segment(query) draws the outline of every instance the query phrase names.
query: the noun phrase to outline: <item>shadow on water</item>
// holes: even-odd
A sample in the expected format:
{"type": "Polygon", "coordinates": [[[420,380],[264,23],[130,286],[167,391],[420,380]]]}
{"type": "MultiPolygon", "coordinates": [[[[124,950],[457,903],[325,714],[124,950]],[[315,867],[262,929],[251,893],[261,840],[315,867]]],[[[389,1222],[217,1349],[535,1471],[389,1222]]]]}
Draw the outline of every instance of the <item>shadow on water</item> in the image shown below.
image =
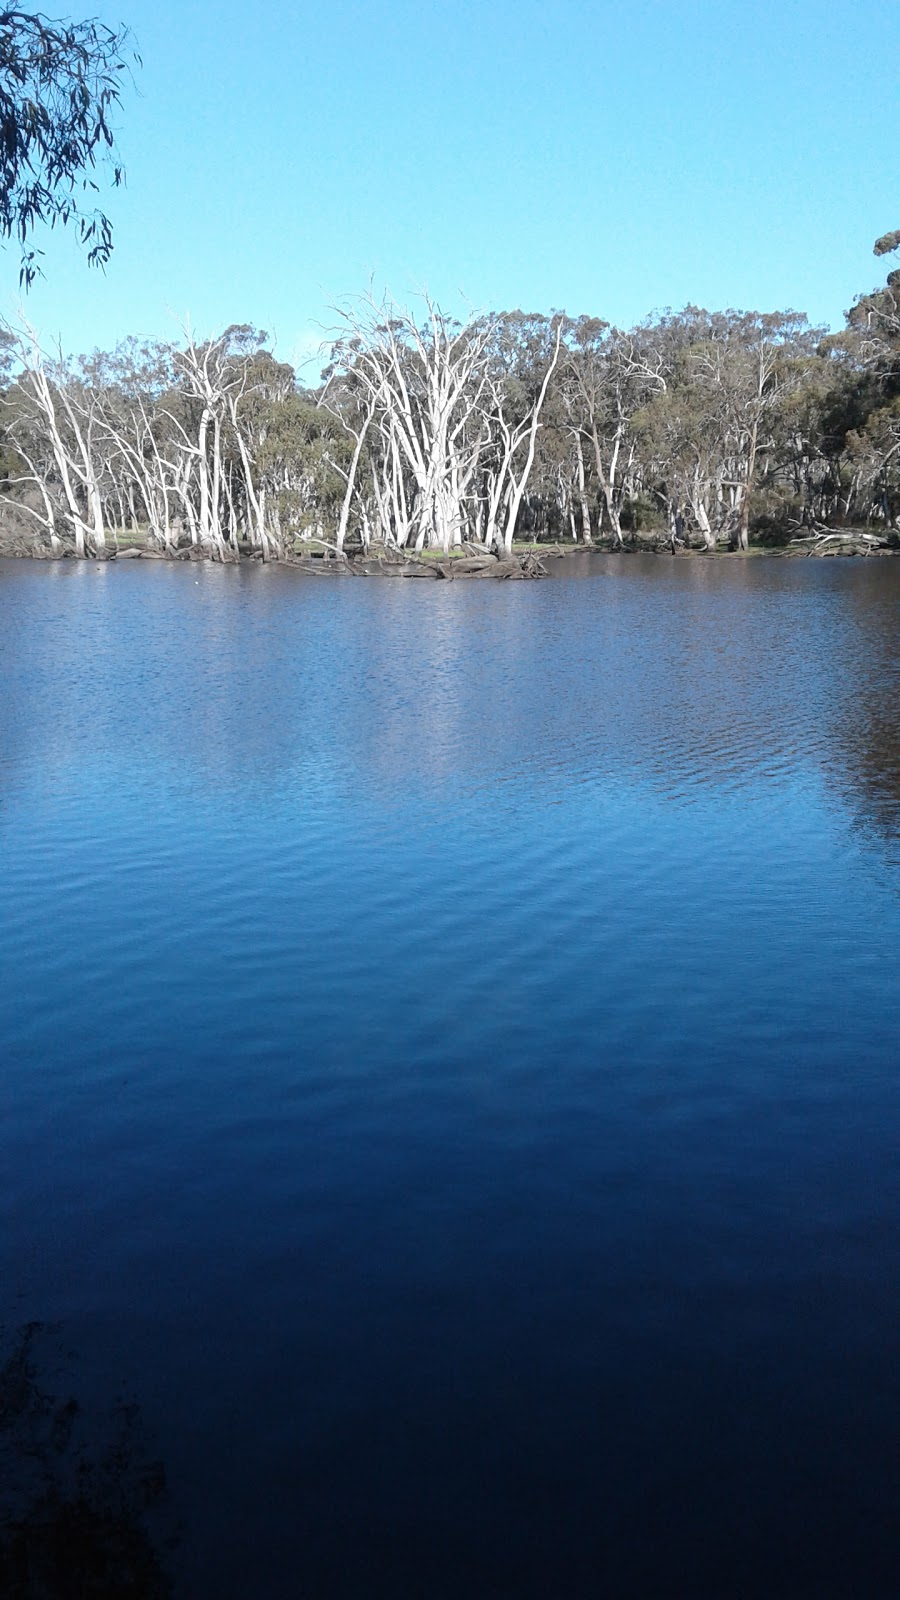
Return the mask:
{"type": "Polygon", "coordinates": [[[147,1522],[165,1511],[165,1474],[161,1463],[147,1460],[139,1407],[119,1401],[100,1416],[88,1414],[76,1398],[53,1392],[54,1368],[69,1388],[71,1358],[54,1347],[55,1333],[40,1323],[28,1323],[0,1340],[0,1593],[7,1600],[164,1600],[173,1592],[147,1522]]]}

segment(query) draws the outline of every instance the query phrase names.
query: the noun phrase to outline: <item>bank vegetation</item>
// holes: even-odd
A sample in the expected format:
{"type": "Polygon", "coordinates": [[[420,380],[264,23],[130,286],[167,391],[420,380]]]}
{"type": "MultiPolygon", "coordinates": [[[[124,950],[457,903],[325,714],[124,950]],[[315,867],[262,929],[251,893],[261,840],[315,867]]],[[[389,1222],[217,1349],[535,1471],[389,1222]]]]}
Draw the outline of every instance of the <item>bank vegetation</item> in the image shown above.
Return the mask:
{"type": "MultiPolygon", "coordinates": [[[[489,555],[509,563],[520,541],[584,547],[747,550],[752,543],[825,553],[900,546],[900,272],[892,271],[882,287],[856,301],[840,333],[814,328],[801,313],[710,312],[692,305],[622,330],[599,317],[500,312],[455,322],[427,298],[412,309],[370,295],[343,306],[323,353],[321,382],[308,388],[273,351],[265,334],[245,324],[201,340],[189,328],[170,343],[129,338],[114,350],[78,357],[46,350],[26,323],[3,326],[0,420],[3,547],[9,552],[101,558],[125,549],[222,561],[372,558],[385,552],[412,560],[489,555]]],[[[877,243],[877,255],[897,249],[900,233],[877,243]]]]}

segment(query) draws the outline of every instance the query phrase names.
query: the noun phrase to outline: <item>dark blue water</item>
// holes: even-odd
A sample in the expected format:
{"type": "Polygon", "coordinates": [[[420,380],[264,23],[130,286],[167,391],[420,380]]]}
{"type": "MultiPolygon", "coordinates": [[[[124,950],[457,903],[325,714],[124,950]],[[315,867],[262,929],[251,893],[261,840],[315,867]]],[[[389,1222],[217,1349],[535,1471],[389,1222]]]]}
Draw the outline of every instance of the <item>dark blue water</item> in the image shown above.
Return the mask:
{"type": "Polygon", "coordinates": [[[621,559],[543,584],[328,582],[274,571],[0,563],[0,1322],[53,1321],[72,1346],[85,1413],[118,1389],[135,1399],[166,1467],[183,1534],[172,1566],[188,1600],[639,1596],[894,1597],[897,1592],[900,820],[900,563],[621,559]]]}

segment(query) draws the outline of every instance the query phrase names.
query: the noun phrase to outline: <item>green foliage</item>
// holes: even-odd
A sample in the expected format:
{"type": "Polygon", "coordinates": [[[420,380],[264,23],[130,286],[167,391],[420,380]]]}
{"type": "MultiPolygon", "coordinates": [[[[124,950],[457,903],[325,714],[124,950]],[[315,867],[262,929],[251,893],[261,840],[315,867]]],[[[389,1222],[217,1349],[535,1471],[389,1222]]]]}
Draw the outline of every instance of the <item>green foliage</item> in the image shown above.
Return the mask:
{"type": "MultiPolygon", "coordinates": [[[[856,300],[841,334],[826,336],[796,312],[711,311],[691,305],[622,330],[595,316],[502,312],[461,327],[431,307],[424,327],[372,301],[370,322],[354,325],[334,344],[322,391],[301,390],[291,367],[275,358],[264,332],[236,323],[215,339],[169,344],[128,339],[114,350],[68,360],[39,357],[27,331],[0,336],[0,471],[6,498],[45,530],[44,539],[71,539],[92,493],[111,529],[144,527],[168,548],[192,540],[228,559],[250,546],[264,555],[289,552],[297,539],[343,548],[344,541],[414,542],[429,481],[416,454],[435,387],[434,345],[474,356],[440,415],[448,452],[461,440],[469,454],[455,457],[456,543],[493,538],[509,507],[506,531],[529,540],[661,540],[680,527],[693,544],[778,545],[809,526],[872,522],[885,539],[900,527],[900,289],[892,273],[883,286],[856,300]],[[80,508],[65,499],[59,449],[79,457],[70,476],[80,508]],[[399,444],[383,405],[390,392],[408,430],[399,444]],[[519,471],[527,453],[532,473],[516,502],[506,470],[519,471]],[[32,367],[36,360],[48,389],[43,410],[32,367]],[[542,393],[544,402],[531,440],[529,420],[542,393]],[[94,457],[90,470],[78,454],[84,439],[94,457]]],[[[900,235],[884,235],[877,254],[899,247],[900,235]]]]}
{"type": "Polygon", "coordinates": [[[623,505],[621,517],[621,527],[630,534],[651,531],[664,532],[665,522],[658,506],[645,494],[636,494],[623,505]]]}
{"type": "Polygon", "coordinates": [[[125,29],[114,30],[95,20],[54,22],[41,15],[9,10],[0,12],[0,237],[18,240],[21,248],[20,282],[29,286],[39,272],[39,250],[28,245],[37,224],[73,224],[93,266],[106,264],[112,251],[112,225],[104,212],[90,203],[90,196],[100,189],[93,175],[105,166],[114,187],[121,184],[124,173],[116,154],[111,117],[121,100],[123,77],[129,70],[129,34],[125,29]]]}

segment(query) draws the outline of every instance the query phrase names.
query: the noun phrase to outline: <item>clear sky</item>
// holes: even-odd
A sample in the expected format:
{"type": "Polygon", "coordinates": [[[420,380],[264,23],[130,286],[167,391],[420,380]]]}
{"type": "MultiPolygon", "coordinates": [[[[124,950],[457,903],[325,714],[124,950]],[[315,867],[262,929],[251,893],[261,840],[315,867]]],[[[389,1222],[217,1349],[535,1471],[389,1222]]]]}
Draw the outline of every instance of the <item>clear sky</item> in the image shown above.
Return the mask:
{"type": "MultiPolygon", "coordinates": [[[[248,0],[72,0],[71,11],[131,25],[145,63],[118,119],[129,187],[107,197],[117,246],[106,276],[88,270],[73,239],[48,239],[47,280],[28,295],[27,313],[43,334],[73,350],[112,345],[129,332],[169,336],[186,313],[203,334],[245,320],[274,331],[281,356],[297,360],[317,345],[334,299],[377,282],[402,299],[424,286],[446,306],[589,312],[625,324],[667,305],[796,309],[834,327],[856,294],[883,280],[886,268],[870,254],[875,236],[900,224],[898,96],[900,4],[894,0],[458,0],[450,3],[248,0]]],[[[18,254],[6,250],[6,309],[17,300],[18,254]]]]}

